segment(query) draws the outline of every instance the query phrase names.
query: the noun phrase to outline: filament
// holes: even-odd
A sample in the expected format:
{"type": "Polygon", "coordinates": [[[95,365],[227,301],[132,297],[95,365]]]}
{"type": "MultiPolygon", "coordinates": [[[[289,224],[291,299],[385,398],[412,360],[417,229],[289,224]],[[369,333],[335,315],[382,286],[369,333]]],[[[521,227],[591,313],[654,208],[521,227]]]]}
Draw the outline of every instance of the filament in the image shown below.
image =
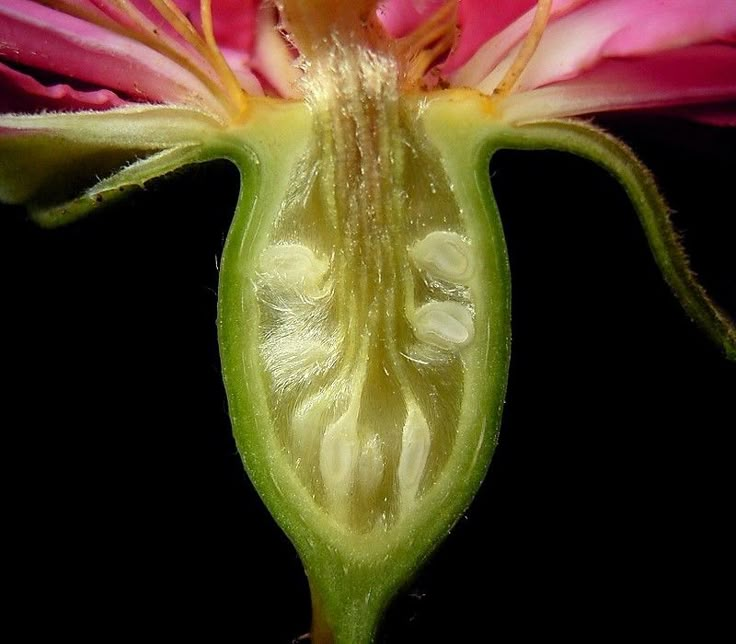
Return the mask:
{"type": "Polygon", "coordinates": [[[245,98],[238,82],[216,44],[212,27],[211,0],[202,0],[201,7],[202,21],[205,43],[186,17],[170,2],[163,0],[163,4],[157,4],[158,0],[149,0],[153,6],[184,41],[180,43],[164,31],[160,31],[130,0],[90,0],[91,6],[77,4],[77,0],[42,0],[49,6],[135,40],[166,56],[190,72],[204,84],[215,98],[221,97],[224,86],[231,109],[238,114],[244,106],[245,98]],[[197,58],[193,57],[190,49],[186,48],[185,43],[196,49],[197,58]]]}
{"type": "Polygon", "coordinates": [[[417,86],[435,61],[450,50],[455,42],[457,33],[456,29],[458,0],[450,0],[444,4],[426,21],[415,30],[398,41],[398,55],[403,64],[404,86],[417,86]]]}
{"type": "Polygon", "coordinates": [[[236,105],[243,109],[245,102],[244,93],[239,83],[232,70],[226,61],[216,42],[213,26],[211,6],[211,0],[201,0],[200,11],[203,32],[206,44],[211,53],[211,62],[235,100],[236,105]]]}
{"type": "Polygon", "coordinates": [[[172,0],[150,0],[151,3],[178,34],[191,46],[210,64],[229,93],[236,111],[241,111],[245,103],[245,98],[239,83],[225,60],[216,44],[212,30],[211,9],[210,0],[202,0],[201,5],[201,11],[203,26],[206,33],[207,28],[203,25],[209,25],[211,43],[204,40],[184,14],[172,0]]]}
{"type": "Polygon", "coordinates": [[[497,96],[505,96],[510,93],[518,81],[521,75],[528,65],[540,42],[548,21],[551,9],[552,0],[538,0],[534,17],[529,30],[513,63],[492,93],[497,96]]]}

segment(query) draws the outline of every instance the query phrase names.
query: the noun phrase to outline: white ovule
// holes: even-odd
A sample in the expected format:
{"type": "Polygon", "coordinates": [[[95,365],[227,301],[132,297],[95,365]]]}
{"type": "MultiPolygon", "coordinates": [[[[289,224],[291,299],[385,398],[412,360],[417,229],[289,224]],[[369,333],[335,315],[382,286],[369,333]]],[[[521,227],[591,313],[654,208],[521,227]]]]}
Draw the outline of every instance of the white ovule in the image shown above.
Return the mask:
{"type": "Polygon", "coordinates": [[[413,501],[417,494],[422,477],[425,471],[431,443],[431,435],[427,421],[416,403],[412,402],[408,404],[407,415],[402,432],[402,446],[399,461],[397,474],[402,501],[407,502],[413,501]]]}
{"type": "Polygon", "coordinates": [[[474,323],[468,307],[456,302],[440,302],[434,301],[424,305],[417,310],[414,317],[414,326],[416,337],[422,341],[440,348],[452,350],[461,348],[468,345],[474,337],[474,323]]]}
{"type": "Polygon", "coordinates": [[[358,438],[357,423],[359,404],[353,403],[348,410],[337,420],[328,426],[323,436],[320,451],[320,470],[327,495],[335,502],[341,503],[349,495],[357,466],[357,462],[360,451],[360,443],[358,438]]]}
{"type": "Polygon", "coordinates": [[[445,231],[433,231],[415,244],[410,250],[410,254],[417,267],[432,276],[451,282],[459,284],[467,284],[474,272],[474,264],[472,251],[469,245],[461,236],[456,233],[445,231]]]}
{"type": "Polygon", "coordinates": [[[293,287],[304,290],[308,294],[318,288],[322,279],[330,267],[328,262],[318,258],[312,250],[306,246],[299,244],[279,244],[265,248],[261,255],[259,265],[259,271],[265,279],[280,285],[293,287]]]}

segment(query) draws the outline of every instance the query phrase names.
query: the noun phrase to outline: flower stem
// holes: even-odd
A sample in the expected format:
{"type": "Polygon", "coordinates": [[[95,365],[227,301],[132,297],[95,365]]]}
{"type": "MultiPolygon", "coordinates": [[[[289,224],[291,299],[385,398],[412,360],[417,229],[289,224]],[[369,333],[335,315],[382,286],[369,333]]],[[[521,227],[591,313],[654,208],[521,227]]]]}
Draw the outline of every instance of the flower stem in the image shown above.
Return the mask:
{"type": "Polygon", "coordinates": [[[312,613],[311,640],[312,644],[335,644],[335,636],[332,627],[327,621],[321,607],[313,594],[312,601],[313,602],[312,613]]]}
{"type": "Polygon", "coordinates": [[[371,601],[371,590],[364,593],[355,593],[356,589],[348,584],[345,592],[339,594],[332,592],[330,597],[323,597],[315,583],[310,583],[310,590],[312,598],[312,617],[311,638],[312,644],[373,644],[383,610],[383,602],[376,603],[371,601]]]}

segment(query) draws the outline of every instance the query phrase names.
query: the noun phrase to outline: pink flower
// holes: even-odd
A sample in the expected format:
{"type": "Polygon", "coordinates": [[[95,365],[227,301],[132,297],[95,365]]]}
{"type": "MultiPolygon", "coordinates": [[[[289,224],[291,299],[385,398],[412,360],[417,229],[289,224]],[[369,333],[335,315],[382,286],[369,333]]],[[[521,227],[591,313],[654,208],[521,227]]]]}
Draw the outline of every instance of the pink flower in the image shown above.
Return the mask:
{"type": "MultiPolygon", "coordinates": [[[[235,92],[233,76],[246,93],[299,97],[299,71],[294,62],[295,52],[278,29],[277,11],[252,0],[212,0],[212,29],[216,46],[204,36],[202,18],[209,15],[208,3],[188,0],[146,2],[142,0],[5,0],[0,7],[0,110],[15,112],[51,110],[108,109],[135,102],[156,102],[191,106],[222,116],[231,111],[235,92]]],[[[687,106],[689,115],[717,123],[733,124],[736,117],[736,5],[730,0],[554,0],[548,23],[536,52],[503,105],[502,116],[512,122],[621,109],[687,106]]],[[[440,59],[432,70],[450,87],[472,87],[491,94],[515,58],[534,18],[534,0],[461,0],[457,6],[458,38],[437,50],[440,59]]],[[[421,29],[438,10],[455,4],[434,0],[388,0],[377,7],[378,17],[391,37],[398,40],[421,29]]],[[[445,33],[453,12],[445,12],[445,33]]]]}
{"type": "Polygon", "coordinates": [[[236,165],[244,181],[220,265],[218,327],[224,378],[236,441],[255,486],[303,557],[313,595],[313,642],[371,642],[384,606],[461,516],[482,481],[496,444],[510,356],[510,280],[502,224],[487,180],[488,158],[502,148],[566,150],[600,164],[622,184],[640,218],[656,261],[685,310],[735,359],[736,326],[708,297],[693,275],[650,174],[626,146],[589,124],[565,117],[617,110],[658,109],[717,124],[736,124],[736,2],[728,0],[288,0],[88,0],[2,0],[0,20],[0,200],[25,205],[35,220],[50,227],[70,222],[133,188],[187,165],[224,157],[236,165]]]}

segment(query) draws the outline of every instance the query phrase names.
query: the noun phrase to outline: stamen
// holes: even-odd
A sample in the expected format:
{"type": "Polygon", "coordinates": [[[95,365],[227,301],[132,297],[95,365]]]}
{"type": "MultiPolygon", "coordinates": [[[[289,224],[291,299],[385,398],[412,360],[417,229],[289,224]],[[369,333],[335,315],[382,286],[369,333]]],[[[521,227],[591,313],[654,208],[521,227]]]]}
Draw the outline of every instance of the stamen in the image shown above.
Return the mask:
{"type": "MultiPolygon", "coordinates": [[[[245,95],[232,71],[224,59],[212,36],[212,46],[204,40],[184,14],[172,0],[149,0],[152,4],[178,34],[200,54],[213,68],[229,94],[234,108],[239,113],[245,106],[245,95]]],[[[205,22],[209,24],[211,32],[211,9],[209,0],[201,0],[201,10],[203,26],[206,32],[205,22]],[[206,19],[205,14],[210,14],[206,19]]]]}
{"type": "Polygon", "coordinates": [[[396,42],[396,56],[402,61],[403,85],[405,89],[416,88],[420,86],[423,78],[434,63],[445,54],[449,52],[455,43],[457,32],[457,20],[458,0],[447,0],[432,16],[413,31],[396,42]]]}
{"type": "Polygon", "coordinates": [[[235,99],[236,105],[240,105],[241,109],[245,107],[245,100],[244,93],[238,81],[223,55],[216,42],[213,26],[211,7],[211,0],[201,0],[200,11],[203,32],[206,43],[211,53],[213,65],[218,72],[223,82],[229,90],[235,99]]]}
{"type": "Polygon", "coordinates": [[[211,0],[201,0],[200,7],[200,12],[202,25],[202,29],[206,43],[207,43],[211,50],[219,52],[215,39],[213,27],[211,7],[211,0]]]}
{"type": "Polygon", "coordinates": [[[513,63],[492,93],[496,96],[504,97],[510,93],[518,81],[521,75],[528,65],[540,42],[547,24],[553,0],[538,0],[535,14],[529,30],[513,63]]]}
{"type": "Polygon", "coordinates": [[[45,4],[53,8],[132,39],[145,45],[169,58],[191,73],[205,85],[214,97],[220,96],[222,88],[218,77],[213,75],[209,69],[204,69],[199,62],[208,63],[205,59],[193,60],[190,52],[166,33],[160,30],[129,0],[108,0],[102,9],[96,5],[90,6],[77,4],[75,0],[46,0],[45,4]]]}

